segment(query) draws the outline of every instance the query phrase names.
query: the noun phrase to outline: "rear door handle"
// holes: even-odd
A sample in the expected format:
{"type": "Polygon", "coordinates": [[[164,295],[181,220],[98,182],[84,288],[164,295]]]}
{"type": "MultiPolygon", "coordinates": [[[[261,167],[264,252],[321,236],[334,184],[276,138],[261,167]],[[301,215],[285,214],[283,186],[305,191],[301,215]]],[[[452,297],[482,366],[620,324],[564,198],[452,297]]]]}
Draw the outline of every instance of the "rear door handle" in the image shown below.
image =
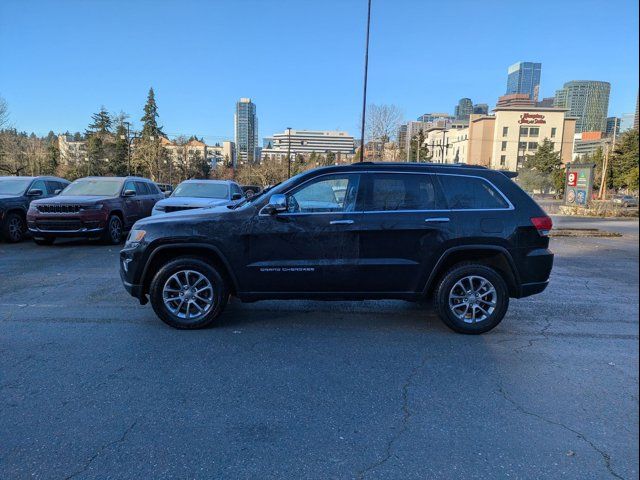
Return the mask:
{"type": "Polygon", "coordinates": [[[334,221],[330,221],[330,225],[349,225],[354,223],[354,221],[352,220],[332,220],[334,221]]]}
{"type": "Polygon", "coordinates": [[[446,217],[437,217],[435,218],[429,218],[425,219],[425,222],[430,223],[445,223],[450,222],[450,218],[446,217]]]}

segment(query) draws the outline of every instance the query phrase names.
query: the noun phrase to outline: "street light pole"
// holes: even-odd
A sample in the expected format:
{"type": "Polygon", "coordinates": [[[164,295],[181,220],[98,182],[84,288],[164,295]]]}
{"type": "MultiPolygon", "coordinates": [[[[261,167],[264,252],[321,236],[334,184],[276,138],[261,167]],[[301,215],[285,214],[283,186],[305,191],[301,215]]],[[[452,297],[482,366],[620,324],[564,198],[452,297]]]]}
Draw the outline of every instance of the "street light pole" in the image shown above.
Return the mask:
{"type": "Polygon", "coordinates": [[[366,31],[365,59],[364,72],[363,100],[361,126],[361,137],[360,162],[364,162],[364,152],[365,144],[364,140],[365,132],[366,100],[367,94],[368,66],[368,59],[369,43],[370,29],[371,7],[371,0],[368,0],[367,26],[366,31]]]}
{"type": "Polygon", "coordinates": [[[288,157],[287,155],[288,163],[288,178],[291,178],[291,127],[287,127],[288,133],[288,157]]]}

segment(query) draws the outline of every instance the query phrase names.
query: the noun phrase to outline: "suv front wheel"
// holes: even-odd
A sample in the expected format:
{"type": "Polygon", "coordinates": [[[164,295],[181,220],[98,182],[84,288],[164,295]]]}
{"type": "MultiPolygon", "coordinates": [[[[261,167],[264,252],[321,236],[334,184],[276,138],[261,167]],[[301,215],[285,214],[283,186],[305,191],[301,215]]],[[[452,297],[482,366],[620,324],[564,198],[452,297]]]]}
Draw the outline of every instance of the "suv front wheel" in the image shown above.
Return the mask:
{"type": "Polygon", "coordinates": [[[228,296],[228,289],[222,276],[213,266],[197,258],[183,257],[171,261],[164,265],[155,275],[150,286],[149,293],[152,306],[155,312],[166,324],[179,329],[197,329],[211,326],[224,309],[228,296]]]}
{"type": "Polygon", "coordinates": [[[487,332],[495,327],[501,322],[507,311],[509,303],[509,293],[506,283],[501,275],[493,269],[483,265],[466,263],[455,266],[444,275],[439,284],[435,293],[436,306],[439,316],[448,327],[457,332],[467,334],[479,334],[487,332]]]}

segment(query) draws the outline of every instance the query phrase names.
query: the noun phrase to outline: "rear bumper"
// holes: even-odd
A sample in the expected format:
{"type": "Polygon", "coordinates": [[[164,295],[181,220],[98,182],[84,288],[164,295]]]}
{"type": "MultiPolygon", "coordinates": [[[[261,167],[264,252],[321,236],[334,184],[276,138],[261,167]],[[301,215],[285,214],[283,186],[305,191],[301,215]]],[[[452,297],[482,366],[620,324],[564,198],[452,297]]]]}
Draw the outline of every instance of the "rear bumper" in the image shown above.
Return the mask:
{"type": "Polygon", "coordinates": [[[520,287],[520,293],[518,298],[522,298],[534,295],[543,292],[547,287],[550,281],[546,280],[548,281],[523,284],[520,287]]]}

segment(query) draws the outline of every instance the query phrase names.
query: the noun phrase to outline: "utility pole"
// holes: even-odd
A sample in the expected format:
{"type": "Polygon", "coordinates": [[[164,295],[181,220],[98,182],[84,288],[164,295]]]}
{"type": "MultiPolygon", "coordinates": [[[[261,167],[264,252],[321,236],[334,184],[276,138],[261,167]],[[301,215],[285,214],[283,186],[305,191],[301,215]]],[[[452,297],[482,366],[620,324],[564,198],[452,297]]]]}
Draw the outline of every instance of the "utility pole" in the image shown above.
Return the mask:
{"type": "Polygon", "coordinates": [[[365,61],[364,70],[363,102],[362,112],[361,129],[361,139],[360,162],[364,162],[364,152],[365,144],[364,140],[365,132],[366,100],[367,94],[368,66],[369,37],[370,33],[371,4],[371,0],[368,0],[367,26],[366,31],[365,61]]]}
{"type": "Polygon", "coordinates": [[[291,127],[287,127],[288,133],[288,154],[287,158],[288,164],[288,178],[291,178],[291,127]]]}
{"type": "Polygon", "coordinates": [[[601,200],[606,200],[607,188],[607,178],[609,167],[609,158],[610,154],[615,148],[617,130],[617,126],[618,118],[616,117],[614,121],[614,128],[612,142],[611,147],[607,144],[605,147],[605,154],[603,162],[602,174],[602,178],[598,198],[601,200]]]}

